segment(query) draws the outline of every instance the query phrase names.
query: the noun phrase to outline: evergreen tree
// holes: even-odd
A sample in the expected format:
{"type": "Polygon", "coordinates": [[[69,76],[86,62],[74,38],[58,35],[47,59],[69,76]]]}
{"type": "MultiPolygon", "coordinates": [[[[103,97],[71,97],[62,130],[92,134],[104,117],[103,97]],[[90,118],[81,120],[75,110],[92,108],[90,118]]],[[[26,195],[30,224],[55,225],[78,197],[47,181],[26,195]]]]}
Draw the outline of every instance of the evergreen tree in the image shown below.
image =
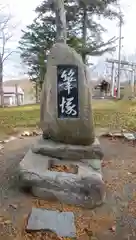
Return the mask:
{"type": "MultiPolygon", "coordinates": [[[[81,54],[84,62],[86,63],[89,56],[97,56],[101,55],[106,52],[113,51],[116,38],[114,37],[106,42],[103,41],[102,34],[106,31],[101,24],[96,21],[95,18],[97,16],[103,17],[111,19],[115,18],[119,16],[117,8],[117,0],[78,0],[80,1],[72,0],[65,0],[66,17],[67,27],[67,44],[74,48],[77,52],[81,54]]],[[[54,1],[45,0],[35,9],[37,16],[31,25],[27,26],[27,30],[23,32],[23,36],[20,42],[21,57],[28,67],[28,72],[30,76],[32,81],[37,82],[39,86],[41,86],[46,72],[46,63],[49,52],[52,45],[55,42],[56,36],[55,5],[54,6],[54,1]]]]}

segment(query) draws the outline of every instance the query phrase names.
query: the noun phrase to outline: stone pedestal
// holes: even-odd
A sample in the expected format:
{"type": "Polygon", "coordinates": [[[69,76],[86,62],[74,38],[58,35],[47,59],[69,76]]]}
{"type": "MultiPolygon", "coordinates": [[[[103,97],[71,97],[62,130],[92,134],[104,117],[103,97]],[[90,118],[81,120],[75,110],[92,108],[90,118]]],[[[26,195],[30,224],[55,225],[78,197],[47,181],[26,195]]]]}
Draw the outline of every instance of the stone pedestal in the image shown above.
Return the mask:
{"type": "Polygon", "coordinates": [[[62,144],[56,143],[50,140],[43,140],[41,137],[32,147],[28,152],[20,164],[20,184],[22,188],[29,187],[33,195],[47,200],[58,200],[69,204],[73,204],[84,207],[89,208],[93,208],[97,206],[102,204],[105,197],[105,191],[104,184],[102,178],[101,167],[101,163],[102,153],[98,139],[92,145],[84,147],[78,145],[62,144]],[[68,166],[72,165],[76,167],[77,171],[75,174],[63,172],[49,171],[52,164],[59,165],[63,165],[68,166]]]}

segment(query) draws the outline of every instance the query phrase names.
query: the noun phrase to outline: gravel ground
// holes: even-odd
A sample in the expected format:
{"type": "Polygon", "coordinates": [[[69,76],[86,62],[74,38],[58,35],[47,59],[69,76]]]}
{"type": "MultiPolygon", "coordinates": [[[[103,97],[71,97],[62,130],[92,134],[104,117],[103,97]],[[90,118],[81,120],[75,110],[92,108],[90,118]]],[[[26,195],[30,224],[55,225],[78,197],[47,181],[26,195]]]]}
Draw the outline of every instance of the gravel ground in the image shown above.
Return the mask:
{"type": "Polygon", "coordinates": [[[136,147],[125,141],[116,139],[112,140],[104,138],[100,139],[103,150],[105,155],[103,163],[103,174],[106,185],[107,193],[107,197],[104,205],[101,207],[92,211],[90,210],[85,210],[58,203],[49,203],[45,201],[37,199],[19,192],[17,185],[18,181],[16,176],[17,166],[19,162],[27,151],[31,144],[36,139],[32,138],[27,138],[25,139],[16,140],[6,144],[4,150],[1,150],[0,157],[0,240],[9,239],[14,240],[39,239],[52,239],[39,235],[27,234],[23,232],[24,224],[25,220],[30,212],[32,206],[42,207],[46,208],[59,209],[64,211],[69,210],[73,211],[76,217],[77,235],[77,240],[97,240],[131,240],[136,239],[136,196],[135,192],[136,186],[136,163],[135,165],[136,147]],[[91,238],[88,232],[91,231],[96,237],[91,238]]]}

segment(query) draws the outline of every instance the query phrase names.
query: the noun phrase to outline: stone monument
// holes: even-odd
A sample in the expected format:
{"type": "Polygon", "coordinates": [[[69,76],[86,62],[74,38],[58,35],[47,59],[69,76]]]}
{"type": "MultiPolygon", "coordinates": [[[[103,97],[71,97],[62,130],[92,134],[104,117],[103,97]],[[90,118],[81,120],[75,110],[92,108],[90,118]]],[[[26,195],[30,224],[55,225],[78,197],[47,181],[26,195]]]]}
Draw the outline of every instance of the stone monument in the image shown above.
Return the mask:
{"type": "Polygon", "coordinates": [[[91,94],[88,85],[88,81],[89,81],[86,68],[82,61],[81,57],[74,50],[64,43],[57,43],[52,47],[50,55],[48,59],[47,67],[46,80],[44,81],[42,94],[41,105],[41,126],[43,133],[44,138],[49,138],[55,141],[59,141],[65,143],[73,144],[88,145],[94,142],[94,132],[92,112],[91,105],[91,94]]]}
{"type": "Polygon", "coordinates": [[[73,204],[89,208],[93,208],[103,203],[105,196],[105,192],[104,183],[102,179],[101,166],[101,161],[103,154],[98,140],[95,136],[91,103],[91,93],[89,85],[90,79],[90,75],[79,54],[78,54],[63,41],[57,41],[52,48],[47,63],[47,71],[41,95],[41,107],[40,120],[43,133],[42,137],[38,138],[35,143],[28,152],[20,164],[20,183],[22,187],[29,187],[33,195],[50,200],[58,200],[69,204],[73,204]],[[75,169],[74,173],[51,171],[51,166],[62,165],[71,166],[75,169]]]}

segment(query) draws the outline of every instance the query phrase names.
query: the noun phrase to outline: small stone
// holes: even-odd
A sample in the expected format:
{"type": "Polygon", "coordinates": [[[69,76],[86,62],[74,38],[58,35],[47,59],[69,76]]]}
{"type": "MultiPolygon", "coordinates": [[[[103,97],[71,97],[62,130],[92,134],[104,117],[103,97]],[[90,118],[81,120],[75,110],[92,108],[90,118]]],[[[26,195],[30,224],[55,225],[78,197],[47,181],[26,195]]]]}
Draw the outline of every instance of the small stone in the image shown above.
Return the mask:
{"type": "Polygon", "coordinates": [[[4,142],[2,143],[7,143],[11,140],[8,139],[6,139],[2,141],[4,142]]]}
{"type": "Polygon", "coordinates": [[[33,131],[32,134],[32,136],[36,136],[40,135],[40,133],[36,131],[33,131]]]}
{"type": "Polygon", "coordinates": [[[17,139],[18,138],[14,136],[10,136],[9,140],[12,141],[17,139]]]}
{"type": "Polygon", "coordinates": [[[135,134],[129,133],[123,133],[123,136],[128,140],[135,140],[136,138],[134,135],[135,134]]]}
{"type": "Polygon", "coordinates": [[[26,228],[27,231],[36,231],[45,230],[43,231],[49,230],[56,233],[58,236],[65,237],[76,237],[76,230],[74,222],[74,214],[71,212],[63,212],[48,210],[44,209],[32,208],[32,211],[28,220],[28,224],[26,228]]]}
{"type": "Polygon", "coordinates": [[[15,204],[10,204],[9,206],[13,208],[13,209],[17,209],[18,206],[15,204]]]}
{"type": "Polygon", "coordinates": [[[110,132],[108,132],[101,135],[103,137],[113,137],[113,134],[110,132]]]}
{"type": "Polygon", "coordinates": [[[121,132],[124,133],[126,132],[126,129],[122,129],[121,132]]]}
{"type": "Polygon", "coordinates": [[[32,134],[28,131],[24,131],[21,135],[22,136],[30,136],[32,134]]]}
{"type": "Polygon", "coordinates": [[[123,136],[123,134],[119,132],[115,132],[117,133],[113,133],[113,137],[115,137],[122,138],[123,136]]]}
{"type": "Polygon", "coordinates": [[[117,231],[116,230],[116,226],[112,226],[109,230],[113,232],[117,231]]]}
{"type": "Polygon", "coordinates": [[[101,170],[101,160],[99,159],[93,159],[92,161],[92,158],[89,165],[94,169],[97,170],[101,170]]]}

